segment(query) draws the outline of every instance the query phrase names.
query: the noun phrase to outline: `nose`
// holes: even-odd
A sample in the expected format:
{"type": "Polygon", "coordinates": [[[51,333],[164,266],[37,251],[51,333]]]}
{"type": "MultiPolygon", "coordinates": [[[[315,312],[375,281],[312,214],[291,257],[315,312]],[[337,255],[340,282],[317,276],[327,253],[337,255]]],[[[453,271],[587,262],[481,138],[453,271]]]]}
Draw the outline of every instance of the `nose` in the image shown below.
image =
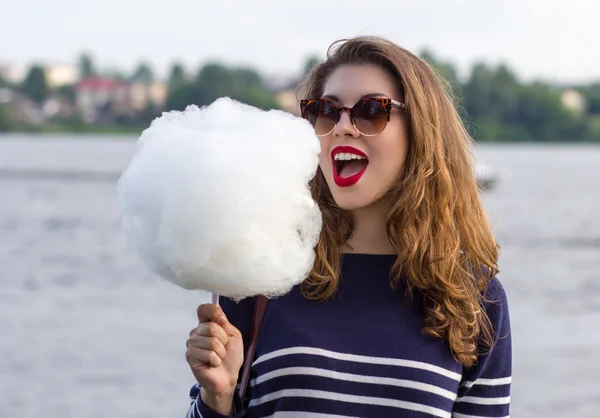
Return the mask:
{"type": "Polygon", "coordinates": [[[354,126],[351,119],[349,110],[344,108],[339,112],[341,113],[340,118],[336,125],[334,129],[334,135],[339,137],[348,136],[356,137],[360,135],[358,131],[354,126]]]}

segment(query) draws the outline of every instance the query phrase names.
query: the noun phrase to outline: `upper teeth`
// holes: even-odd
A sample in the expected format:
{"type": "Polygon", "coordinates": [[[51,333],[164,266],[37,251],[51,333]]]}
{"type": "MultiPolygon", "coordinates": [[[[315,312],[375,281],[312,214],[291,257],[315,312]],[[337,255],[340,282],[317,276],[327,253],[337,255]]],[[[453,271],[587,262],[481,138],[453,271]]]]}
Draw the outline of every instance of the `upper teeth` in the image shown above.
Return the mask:
{"type": "Polygon", "coordinates": [[[339,153],[334,155],[334,160],[346,160],[361,159],[365,159],[365,157],[356,154],[348,153],[339,153]]]}

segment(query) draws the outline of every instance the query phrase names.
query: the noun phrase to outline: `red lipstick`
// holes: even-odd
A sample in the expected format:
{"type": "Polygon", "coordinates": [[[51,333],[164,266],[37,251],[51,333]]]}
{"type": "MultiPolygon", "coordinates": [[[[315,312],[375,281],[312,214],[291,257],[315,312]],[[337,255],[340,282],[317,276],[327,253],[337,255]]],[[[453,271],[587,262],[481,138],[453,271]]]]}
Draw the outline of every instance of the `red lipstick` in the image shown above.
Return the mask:
{"type": "Polygon", "coordinates": [[[338,146],[333,149],[331,153],[333,177],[335,184],[340,187],[349,187],[355,185],[359,181],[366,171],[368,164],[368,156],[362,151],[350,146],[338,146]],[[339,161],[335,159],[335,156],[342,153],[353,154],[363,157],[366,161],[365,166],[359,171],[346,177],[342,177],[339,172],[339,161]]]}

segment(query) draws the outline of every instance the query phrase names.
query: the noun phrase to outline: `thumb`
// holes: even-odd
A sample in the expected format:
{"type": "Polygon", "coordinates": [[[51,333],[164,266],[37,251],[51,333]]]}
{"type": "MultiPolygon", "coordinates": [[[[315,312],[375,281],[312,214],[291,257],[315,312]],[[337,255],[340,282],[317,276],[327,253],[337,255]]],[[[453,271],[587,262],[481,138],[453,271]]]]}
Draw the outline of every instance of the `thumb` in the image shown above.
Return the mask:
{"type": "Polygon", "coordinates": [[[230,338],[236,338],[241,340],[242,339],[242,335],[240,331],[232,324],[228,321],[227,320],[224,324],[220,324],[223,329],[227,334],[230,338]]]}

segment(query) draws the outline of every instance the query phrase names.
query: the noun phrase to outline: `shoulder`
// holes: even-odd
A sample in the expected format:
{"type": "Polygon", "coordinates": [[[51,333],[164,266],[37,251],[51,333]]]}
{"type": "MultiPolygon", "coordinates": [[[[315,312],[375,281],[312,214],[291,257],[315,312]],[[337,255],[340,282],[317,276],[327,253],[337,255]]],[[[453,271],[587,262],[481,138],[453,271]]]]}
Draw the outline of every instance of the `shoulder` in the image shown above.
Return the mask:
{"type": "Polygon", "coordinates": [[[490,340],[481,341],[482,347],[485,347],[483,353],[489,353],[489,350],[494,351],[503,351],[510,352],[512,343],[511,323],[509,311],[509,306],[507,294],[498,277],[494,276],[491,280],[483,296],[481,305],[487,317],[489,328],[488,326],[490,340]]]}
{"type": "Polygon", "coordinates": [[[486,290],[483,296],[482,304],[492,323],[496,328],[501,322],[508,321],[508,296],[503,286],[497,276],[494,276],[490,281],[486,290]]]}
{"type": "Polygon", "coordinates": [[[507,301],[507,297],[506,292],[502,284],[497,276],[493,276],[488,285],[485,294],[485,298],[488,302],[493,303],[504,303],[507,301]]]}
{"type": "Polygon", "coordinates": [[[492,336],[491,346],[485,345],[484,350],[479,354],[475,365],[464,367],[457,399],[454,405],[453,416],[509,416],[511,386],[512,382],[512,346],[507,296],[504,288],[497,277],[493,277],[484,294],[484,299],[482,303],[492,328],[492,336]]]}
{"type": "Polygon", "coordinates": [[[490,341],[484,340],[483,335],[482,336],[480,351],[476,365],[465,368],[465,377],[472,382],[480,378],[489,379],[503,379],[511,376],[512,364],[512,341],[511,328],[507,296],[505,290],[500,281],[497,277],[493,277],[488,286],[483,299],[482,306],[489,320],[490,341]]]}

